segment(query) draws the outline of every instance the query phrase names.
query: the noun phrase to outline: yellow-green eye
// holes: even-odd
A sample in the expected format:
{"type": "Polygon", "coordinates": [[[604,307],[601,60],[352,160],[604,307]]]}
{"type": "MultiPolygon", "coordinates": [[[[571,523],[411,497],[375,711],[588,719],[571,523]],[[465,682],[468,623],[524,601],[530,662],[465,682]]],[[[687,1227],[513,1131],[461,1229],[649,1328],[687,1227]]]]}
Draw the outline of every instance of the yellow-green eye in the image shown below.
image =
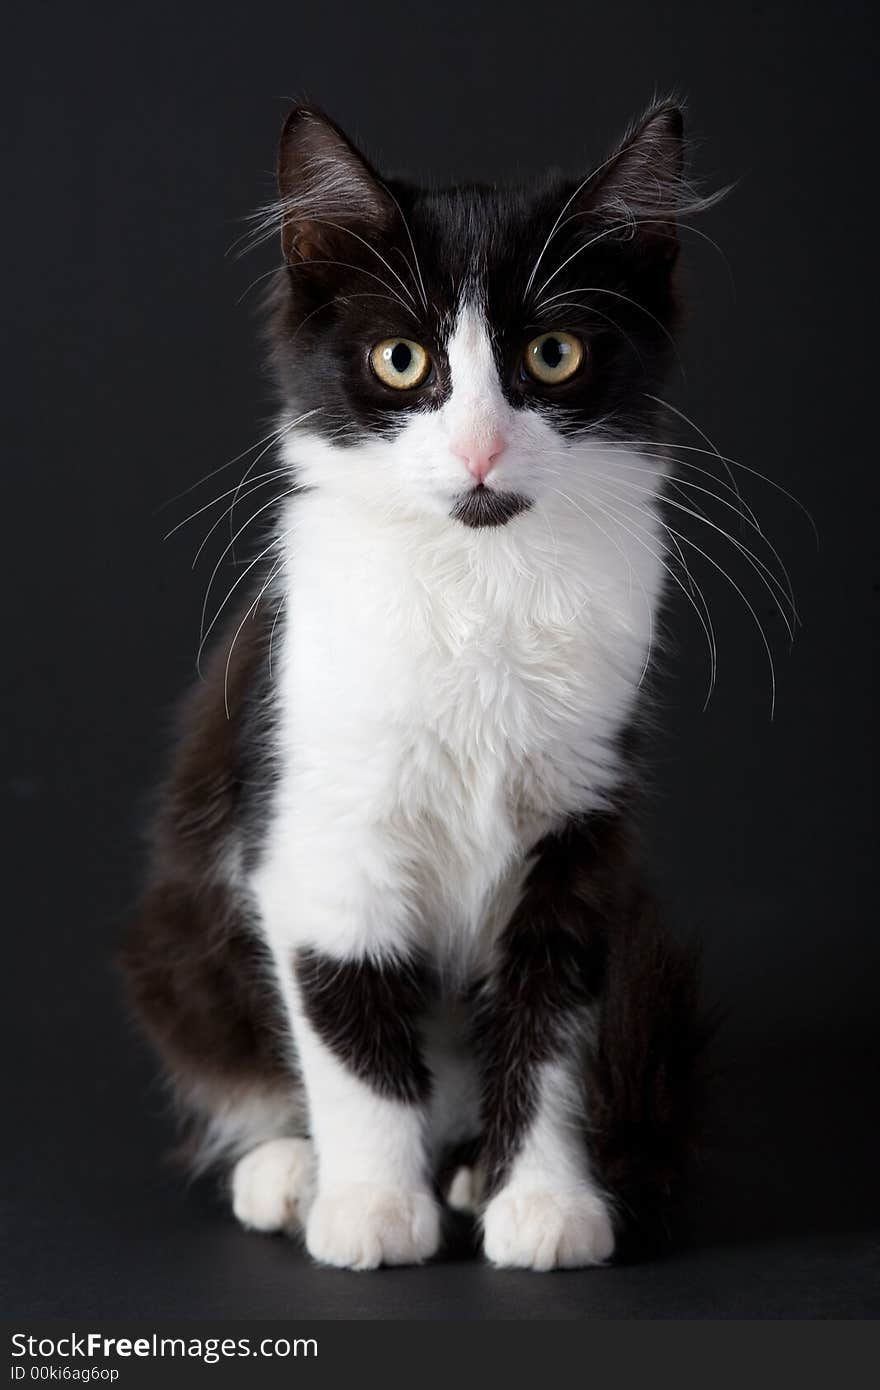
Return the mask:
{"type": "Polygon", "coordinates": [[[580,366],[584,356],[584,348],[582,342],[572,334],[560,331],[545,333],[529,342],[524,353],[525,366],[530,375],[542,384],[553,385],[566,381],[573,376],[580,366]]]}
{"type": "Polygon", "coordinates": [[[371,351],[370,364],[376,376],[387,386],[398,389],[411,389],[420,385],[427,376],[431,365],[428,353],[419,343],[403,338],[389,338],[377,344],[371,351]]]}

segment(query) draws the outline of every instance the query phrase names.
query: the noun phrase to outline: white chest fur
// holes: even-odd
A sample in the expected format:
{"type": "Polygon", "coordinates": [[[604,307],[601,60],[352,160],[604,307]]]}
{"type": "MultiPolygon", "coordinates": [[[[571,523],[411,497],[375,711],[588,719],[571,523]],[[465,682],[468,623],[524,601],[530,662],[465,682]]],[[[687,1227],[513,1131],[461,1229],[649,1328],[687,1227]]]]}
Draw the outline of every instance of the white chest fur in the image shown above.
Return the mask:
{"type": "Polygon", "coordinates": [[[280,692],[281,783],[266,869],[275,883],[287,881],[291,901],[336,901],[336,910],[320,913],[336,946],[398,944],[401,937],[480,938],[482,928],[503,916],[529,850],[541,834],[572,812],[605,806],[620,773],[614,738],[630,716],[647,652],[659,580],[648,552],[627,556],[618,538],[585,532],[569,514],[533,510],[497,531],[469,531],[460,525],[355,513],[318,492],[297,499],[288,515],[287,621],[274,661],[280,692]]]}

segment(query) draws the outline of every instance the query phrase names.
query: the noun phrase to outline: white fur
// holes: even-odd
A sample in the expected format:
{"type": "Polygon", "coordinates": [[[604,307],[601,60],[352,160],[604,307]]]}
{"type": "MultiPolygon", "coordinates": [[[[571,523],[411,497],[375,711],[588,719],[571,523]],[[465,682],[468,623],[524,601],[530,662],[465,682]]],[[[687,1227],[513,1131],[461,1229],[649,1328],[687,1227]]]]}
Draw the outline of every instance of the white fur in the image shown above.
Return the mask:
{"type": "MultiPolygon", "coordinates": [[[[312,435],[286,446],[308,491],[294,499],[284,520],[284,590],[290,619],[273,659],[279,691],[282,772],[266,854],[251,883],[287,1005],[305,1082],[318,1163],[318,1196],[308,1224],[308,1248],[324,1262],[357,1266],[425,1257],[437,1242],[426,1169],[427,1120],[415,1108],[382,1099],[333,1056],[311,1030],[299,1006],[290,962],[295,948],[312,945],[333,956],[386,956],[416,945],[431,952],[447,976],[463,980],[491,959],[493,941],[515,905],[534,843],[570,813],[608,806],[621,771],[613,740],[631,713],[645,664],[662,574],[656,522],[647,515],[648,541],[640,545],[609,514],[601,480],[621,465],[619,450],[561,437],[537,410],[512,410],[502,393],[479,308],[465,305],[449,343],[452,395],[440,410],[413,414],[394,440],[373,439],[345,449],[312,435]],[[535,499],[532,509],[495,530],[471,530],[449,518],[450,507],[472,480],[449,446],[464,433],[477,439],[501,434],[507,446],[488,483],[535,499]]],[[[557,1263],[605,1257],[608,1241],[587,1174],[566,1171],[562,1207],[553,1179],[516,1186],[516,1216],[487,1213],[487,1247],[498,1262],[543,1266],[552,1245],[557,1263]],[[554,1240],[536,1230],[562,1221],[569,1235],[554,1240]]],[[[540,1123],[540,1153],[565,1145],[563,1130],[546,1112],[540,1123]]]]}
{"type": "Polygon", "coordinates": [[[609,1208],[591,1175],[583,1138],[583,1096],[564,1064],[546,1064],[539,1079],[540,1098],[536,1118],[512,1165],[510,1176],[501,1192],[490,1201],[483,1215],[484,1247],[488,1259],[496,1265],[544,1270],[601,1263],[613,1254],[614,1238],[609,1208]]]}
{"type": "Polygon", "coordinates": [[[376,1187],[364,1184],[354,1184],[338,1189],[331,1189],[318,1197],[310,1214],[307,1231],[307,1247],[314,1258],[322,1263],[359,1270],[371,1269],[382,1265],[418,1264],[434,1254],[439,1244],[439,1219],[436,1205],[428,1193],[421,1191],[408,1192],[395,1186],[376,1187]]]}
{"type": "Polygon", "coordinates": [[[308,1140],[300,1138],[279,1138],[262,1143],[237,1162],[232,1172],[232,1203],[235,1216],[247,1228],[263,1232],[290,1231],[303,1221],[313,1196],[315,1177],[315,1162],[313,1146],[308,1140]]]}
{"type": "Polygon", "coordinates": [[[489,1204],[483,1218],[485,1255],[497,1267],[525,1268],[543,1272],[557,1268],[571,1268],[604,1263],[613,1254],[614,1240],[611,1222],[604,1204],[589,1189],[579,1193],[560,1191],[546,1183],[527,1193],[507,1188],[489,1204]]]}

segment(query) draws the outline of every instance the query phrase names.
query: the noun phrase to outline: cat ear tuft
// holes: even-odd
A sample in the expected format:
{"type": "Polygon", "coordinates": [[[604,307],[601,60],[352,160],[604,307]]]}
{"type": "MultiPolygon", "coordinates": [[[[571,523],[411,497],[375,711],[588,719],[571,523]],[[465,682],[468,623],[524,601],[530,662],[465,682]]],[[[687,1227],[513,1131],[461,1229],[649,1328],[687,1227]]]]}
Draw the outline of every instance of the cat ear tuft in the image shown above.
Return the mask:
{"type": "Polygon", "coordinates": [[[366,239],[386,229],[393,219],[394,204],[375,171],[332,120],[314,107],[298,106],[289,113],[282,130],[278,158],[279,216],[283,251],[286,261],[333,259],[339,255],[340,239],[351,233],[366,239]]]}
{"type": "Polygon", "coordinates": [[[671,260],[677,252],[677,217],[689,200],[683,184],[683,117],[681,107],[675,101],[666,101],[655,105],[630,128],[617,150],[603,165],[587,190],[589,210],[611,224],[618,224],[622,235],[629,235],[643,247],[671,260]]]}

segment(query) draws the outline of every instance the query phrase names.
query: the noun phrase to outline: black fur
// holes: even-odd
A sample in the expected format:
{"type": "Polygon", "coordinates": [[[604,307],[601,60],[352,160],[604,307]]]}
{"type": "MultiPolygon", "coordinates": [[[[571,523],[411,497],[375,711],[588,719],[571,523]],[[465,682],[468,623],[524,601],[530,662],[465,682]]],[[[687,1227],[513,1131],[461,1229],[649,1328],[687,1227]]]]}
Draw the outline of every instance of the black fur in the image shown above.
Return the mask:
{"type": "Polygon", "coordinates": [[[249,899],[220,878],[216,870],[242,833],[252,842],[259,835],[267,797],[264,743],[272,710],[263,682],[269,627],[263,615],[238,615],[184,706],[177,749],[154,824],[150,874],[123,948],[122,964],[131,997],[142,1025],[163,1057],[184,1106],[190,1138],[196,1145],[203,1112],[191,1102],[195,1092],[208,1104],[247,1088],[287,1092],[294,1083],[282,1004],[270,984],[272,964],[253,924],[249,899]],[[227,650],[237,630],[238,634],[227,672],[227,650]]]}
{"type": "Polygon", "coordinates": [[[421,1055],[419,1027],[429,1001],[428,975],[423,963],[412,959],[378,963],[367,959],[337,960],[313,950],[297,951],[294,964],[305,1013],[316,1033],[337,1056],[379,1094],[410,1103],[424,1103],[430,1092],[430,1075],[421,1055]]]}
{"type": "Polygon", "coordinates": [[[531,505],[530,500],[516,493],[494,489],[490,490],[479,485],[468,492],[462,495],[456,503],[451,514],[453,518],[474,529],[503,525],[516,516],[527,510],[531,505]]]}
{"type": "Polygon", "coordinates": [[[569,1057],[581,1072],[586,1071],[587,1009],[595,1006],[603,991],[608,931],[626,908],[629,848],[621,821],[616,817],[595,817],[572,824],[541,842],[520,903],[499,942],[497,967],[481,991],[474,1033],[475,1042],[484,1059],[484,1161],[489,1194],[499,1188],[534,1117],[537,1100],[537,1069],[544,1063],[569,1057]]]}

